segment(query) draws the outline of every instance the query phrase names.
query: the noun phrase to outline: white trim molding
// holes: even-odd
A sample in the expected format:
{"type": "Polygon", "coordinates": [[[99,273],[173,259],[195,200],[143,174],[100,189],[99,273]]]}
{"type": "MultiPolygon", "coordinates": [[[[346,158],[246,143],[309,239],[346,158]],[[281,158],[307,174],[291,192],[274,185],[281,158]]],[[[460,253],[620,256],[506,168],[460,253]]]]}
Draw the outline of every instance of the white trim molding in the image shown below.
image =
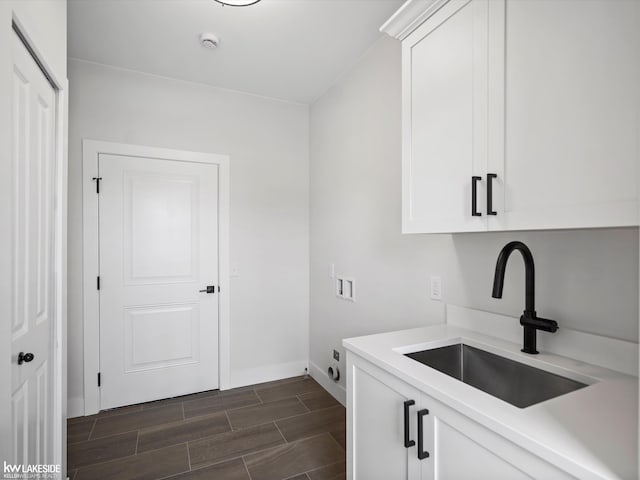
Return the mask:
{"type": "MultiPolygon", "coordinates": [[[[311,377],[315,380],[338,401],[346,408],[347,402],[346,388],[332,380],[327,374],[326,370],[311,362],[309,368],[311,377]]],[[[346,366],[342,375],[346,376],[346,366]]]]}
{"type": "Polygon", "coordinates": [[[444,5],[450,0],[408,0],[380,27],[380,31],[399,40],[403,40],[426,20],[440,9],[444,5]]]}
{"type": "MultiPolygon", "coordinates": [[[[306,360],[302,361],[265,365],[260,367],[245,369],[235,369],[233,375],[233,381],[228,388],[234,388],[257,384],[304,375],[307,365],[306,360]]],[[[221,391],[227,388],[220,388],[221,391]]]]}
{"type": "MultiPolygon", "coordinates": [[[[224,390],[230,388],[230,321],[229,238],[230,158],[226,155],[213,154],[107,142],[84,139],[83,144],[83,318],[84,334],[84,389],[83,410],[84,415],[96,414],[100,409],[99,390],[97,384],[97,372],[99,372],[99,294],[95,287],[95,283],[99,268],[98,198],[95,192],[95,183],[92,179],[98,176],[98,155],[105,154],[133,156],[169,160],[213,164],[218,165],[218,204],[219,282],[221,286],[219,301],[219,389],[224,390]]],[[[75,399],[73,407],[79,409],[79,401],[75,399]]]]}

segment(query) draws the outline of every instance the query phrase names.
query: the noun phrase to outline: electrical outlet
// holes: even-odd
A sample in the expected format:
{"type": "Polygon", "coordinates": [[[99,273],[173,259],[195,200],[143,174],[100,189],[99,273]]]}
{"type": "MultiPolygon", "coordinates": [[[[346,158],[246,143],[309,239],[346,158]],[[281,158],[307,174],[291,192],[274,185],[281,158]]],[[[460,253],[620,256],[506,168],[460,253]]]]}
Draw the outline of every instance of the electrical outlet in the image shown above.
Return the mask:
{"type": "Polygon", "coordinates": [[[333,356],[334,360],[339,361],[340,361],[340,355],[339,351],[338,351],[334,349],[333,352],[333,356]]]}
{"type": "Polygon", "coordinates": [[[442,298],[442,284],[440,276],[432,276],[430,279],[430,295],[431,299],[440,301],[442,298]]]}

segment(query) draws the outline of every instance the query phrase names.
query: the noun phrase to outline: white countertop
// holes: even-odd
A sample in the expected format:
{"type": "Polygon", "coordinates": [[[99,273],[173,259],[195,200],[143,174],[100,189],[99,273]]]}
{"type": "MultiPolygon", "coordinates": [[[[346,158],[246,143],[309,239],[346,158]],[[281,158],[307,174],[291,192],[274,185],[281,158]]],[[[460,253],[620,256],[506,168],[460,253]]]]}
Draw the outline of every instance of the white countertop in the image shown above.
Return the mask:
{"type": "Polygon", "coordinates": [[[638,378],[572,359],[542,352],[538,355],[530,355],[520,352],[521,345],[454,326],[440,325],[347,339],[342,342],[346,349],[369,361],[429,395],[578,478],[612,478],[637,479],[638,425],[637,413],[638,397],[638,378]],[[548,371],[586,383],[587,387],[523,409],[512,405],[407,357],[402,354],[461,342],[548,371]]]}

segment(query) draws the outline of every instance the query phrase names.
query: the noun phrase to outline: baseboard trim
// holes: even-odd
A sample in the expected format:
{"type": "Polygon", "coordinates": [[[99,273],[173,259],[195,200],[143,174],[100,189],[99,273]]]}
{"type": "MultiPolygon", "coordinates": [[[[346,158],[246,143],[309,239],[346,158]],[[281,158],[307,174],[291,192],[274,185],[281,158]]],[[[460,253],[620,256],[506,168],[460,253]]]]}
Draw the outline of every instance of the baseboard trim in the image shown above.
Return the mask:
{"type": "Polygon", "coordinates": [[[277,380],[288,378],[296,376],[304,375],[307,364],[306,360],[287,363],[268,365],[255,368],[239,370],[231,370],[230,375],[230,384],[229,388],[236,388],[277,380]]]}
{"type": "Polygon", "coordinates": [[[84,408],[84,399],[81,397],[69,397],[67,400],[67,418],[71,418],[80,417],[85,415],[84,408]]]}
{"type": "MultiPolygon", "coordinates": [[[[346,407],[346,390],[344,387],[330,379],[325,369],[318,366],[312,362],[309,362],[310,374],[315,380],[337,400],[344,406],[346,407]]],[[[341,373],[345,375],[346,371],[341,373]]]]}

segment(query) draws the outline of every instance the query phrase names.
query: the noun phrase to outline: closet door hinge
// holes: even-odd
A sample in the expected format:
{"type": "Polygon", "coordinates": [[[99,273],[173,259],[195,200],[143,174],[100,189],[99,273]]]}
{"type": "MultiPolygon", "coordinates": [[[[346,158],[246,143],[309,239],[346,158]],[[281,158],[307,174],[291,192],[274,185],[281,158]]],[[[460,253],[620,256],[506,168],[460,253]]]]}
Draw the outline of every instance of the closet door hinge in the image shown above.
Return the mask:
{"type": "Polygon", "coordinates": [[[100,290],[100,276],[97,276],[97,290],[100,290]]]}
{"type": "Polygon", "coordinates": [[[97,376],[98,387],[101,387],[101,373],[99,372],[98,371],[97,376]]]}

